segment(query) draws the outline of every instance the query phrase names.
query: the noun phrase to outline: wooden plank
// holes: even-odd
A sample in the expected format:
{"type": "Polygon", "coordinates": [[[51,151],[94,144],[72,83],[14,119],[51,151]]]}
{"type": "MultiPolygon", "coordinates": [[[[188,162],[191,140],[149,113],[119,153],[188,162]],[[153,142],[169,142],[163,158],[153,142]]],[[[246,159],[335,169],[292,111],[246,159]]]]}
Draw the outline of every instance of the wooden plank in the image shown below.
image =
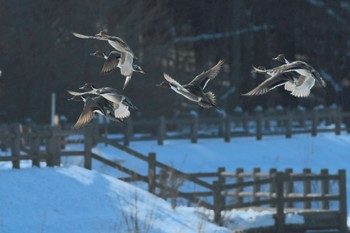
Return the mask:
{"type": "Polygon", "coordinates": [[[231,116],[228,114],[226,114],[225,123],[224,141],[226,142],[230,142],[231,140],[231,116]]]}
{"type": "Polygon", "coordinates": [[[172,168],[158,161],[156,161],[156,166],[160,168],[166,169],[170,169],[174,172],[182,176],[188,180],[199,185],[211,190],[213,189],[212,185],[204,181],[197,178],[198,177],[190,176],[186,176],[186,173],[184,173],[174,168],[172,168]]]}
{"type": "Polygon", "coordinates": [[[148,192],[152,193],[153,194],[155,193],[156,183],[156,153],[152,152],[153,153],[149,153],[148,158],[148,192]]]}
{"type": "Polygon", "coordinates": [[[148,161],[148,157],[142,154],[127,147],[115,142],[113,142],[107,138],[100,136],[98,136],[99,141],[104,142],[107,144],[117,148],[118,149],[125,152],[129,154],[146,162],[148,161]]]}
{"type": "Polygon", "coordinates": [[[138,173],[123,166],[119,164],[109,160],[105,158],[94,153],[91,153],[92,158],[104,163],[105,164],[107,165],[115,168],[133,177],[137,177],[137,179],[141,180],[147,183],[148,182],[148,178],[145,176],[138,173]]]}
{"type": "Polygon", "coordinates": [[[60,154],[61,152],[61,156],[84,156],[85,151],[61,151],[60,154]]]}
{"type": "MultiPolygon", "coordinates": [[[[322,180],[321,183],[321,195],[324,196],[325,196],[330,193],[329,186],[329,180],[322,180]]],[[[323,200],[322,203],[322,209],[329,209],[329,201],[325,200],[323,200]]],[[[328,169],[322,169],[321,172],[322,175],[328,175],[328,169]]]]}
{"type": "Polygon", "coordinates": [[[244,171],[244,169],[242,168],[237,168],[236,171],[236,181],[235,181],[238,186],[237,187],[235,191],[236,193],[236,199],[235,204],[239,206],[243,201],[243,199],[240,195],[239,197],[239,193],[243,191],[244,187],[244,186],[241,185],[244,181],[242,177],[240,177],[240,173],[243,173],[244,171]]]}
{"type": "Polygon", "coordinates": [[[264,178],[266,179],[261,179],[256,183],[253,181],[246,181],[239,184],[235,183],[236,184],[225,184],[223,187],[224,190],[237,188],[240,187],[246,187],[253,186],[255,184],[259,185],[270,184],[273,180],[273,178],[264,178]]]}
{"type": "Polygon", "coordinates": [[[214,206],[205,201],[198,198],[196,198],[198,197],[192,194],[194,193],[186,193],[179,190],[172,189],[171,187],[165,187],[159,183],[156,183],[156,186],[161,189],[164,189],[170,192],[177,192],[178,196],[186,199],[192,202],[197,204],[198,206],[202,206],[208,209],[213,210],[214,208],[214,206]]]}
{"type": "Polygon", "coordinates": [[[191,130],[191,142],[193,143],[197,143],[198,139],[198,115],[194,115],[193,118],[193,120],[191,130]]]}
{"type": "Polygon", "coordinates": [[[348,232],[347,221],[347,202],[346,183],[346,170],[344,169],[340,170],[339,169],[338,175],[339,173],[339,194],[340,198],[339,203],[339,212],[340,216],[339,219],[340,223],[340,228],[341,232],[348,232]]]}
{"type": "Polygon", "coordinates": [[[164,140],[166,133],[166,126],[165,117],[163,116],[162,115],[159,119],[158,131],[157,136],[158,145],[163,145],[164,140]]]}
{"type": "MultiPolygon", "coordinates": [[[[310,180],[305,180],[303,183],[303,192],[305,197],[307,197],[311,192],[311,184],[310,180]]],[[[311,202],[307,201],[305,201],[304,204],[304,209],[310,209],[311,207],[311,202]]],[[[303,169],[303,174],[307,175],[310,174],[311,174],[311,169],[307,168],[303,169]]]]}
{"type": "Polygon", "coordinates": [[[0,162],[5,162],[12,161],[10,162],[24,160],[43,159],[46,159],[46,156],[40,155],[39,156],[35,155],[21,155],[17,156],[0,156],[0,162]]]}
{"type": "Polygon", "coordinates": [[[254,183],[253,188],[253,201],[257,201],[260,200],[260,197],[255,194],[259,193],[261,191],[261,187],[258,183],[260,179],[260,177],[256,175],[261,172],[260,168],[254,168],[253,171],[253,179],[254,183]]]}
{"type": "MultiPolygon", "coordinates": [[[[13,132],[15,136],[12,140],[11,145],[11,154],[14,158],[15,157],[20,155],[20,142],[21,138],[20,131],[20,125],[18,124],[14,127],[13,132]]],[[[20,167],[20,160],[12,160],[13,168],[19,169],[20,167]]]]}
{"type": "Polygon", "coordinates": [[[85,128],[84,135],[84,168],[87,169],[91,170],[92,168],[92,160],[91,156],[93,144],[93,132],[91,127],[90,126],[86,126],[85,128]]]}
{"type": "Polygon", "coordinates": [[[285,222],[284,203],[284,183],[283,176],[284,178],[284,173],[280,172],[277,172],[276,175],[276,201],[277,205],[276,207],[275,222],[277,232],[282,233],[286,232],[285,231],[285,222]]]}

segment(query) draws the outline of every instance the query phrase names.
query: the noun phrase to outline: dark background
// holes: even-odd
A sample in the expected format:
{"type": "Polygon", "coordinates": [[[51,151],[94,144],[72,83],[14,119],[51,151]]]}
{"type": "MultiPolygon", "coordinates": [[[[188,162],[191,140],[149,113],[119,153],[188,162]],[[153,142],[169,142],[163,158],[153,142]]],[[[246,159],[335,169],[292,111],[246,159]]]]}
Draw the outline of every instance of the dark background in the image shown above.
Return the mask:
{"type": "Polygon", "coordinates": [[[134,51],[138,59],[134,62],[143,67],[146,75],[135,73],[125,93],[141,111],[138,116],[147,119],[162,115],[171,117],[176,110],[184,114],[193,108],[203,115],[215,114],[215,110],[201,109],[170,90],[158,88],[155,85],[163,80],[163,72],[168,73],[181,83],[185,83],[204,70],[208,69],[220,59],[226,60],[223,72],[206,88],[217,93],[218,105],[230,113],[237,105],[248,111],[261,104],[264,108],[273,108],[279,104],[291,109],[299,105],[310,108],[320,104],[329,106],[336,102],[341,80],[349,74],[350,36],[350,1],[301,0],[297,1],[259,0],[207,0],[203,1],[191,0],[168,1],[164,0],[131,1],[125,0],[29,0],[0,0],[0,69],[3,73],[0,94],[0,119],[2,123],[23,122],[27,117],[38,123],[50,123],[51,92],[55,92],[57,96],[57,113],[66,116],[70,122],[76,120],[82,108],[80,103],[68,101],[67,89],[75,90],[88,81],[98,86],[112,86],[121,90],[124,81],[119,70],[108,75],[101,75],[100,71],[104,61],[88,54],[98,49],[108,52],[113,48],[103,41],[77,39],[71,35],[72,31],[92,35],[102,30],[124,39],[134,51]],[[260,97],[244,97],[239,95],[248,91],[265,79],[261,76],[253,77],[250,71],[252,65],[270,67],[277,64],[270,59],[283,52],[289,60],[300,59],[307,61],[319,71],[328,83],[326,89],[314,87],[309,98],[296,99],[281,88],[260,97]]]}

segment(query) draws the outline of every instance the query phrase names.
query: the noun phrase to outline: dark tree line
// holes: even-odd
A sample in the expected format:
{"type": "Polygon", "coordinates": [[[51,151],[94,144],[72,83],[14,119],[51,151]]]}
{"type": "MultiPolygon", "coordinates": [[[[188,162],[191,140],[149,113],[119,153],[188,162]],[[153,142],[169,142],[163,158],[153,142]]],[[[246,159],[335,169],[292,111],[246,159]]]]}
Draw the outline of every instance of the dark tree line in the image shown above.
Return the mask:
{"type": "Polygon", "coordinates": [[[143,67],[147,75],[136,74],[125,92],[141,110],[140,116],[147,118],[163,115],[171,117],[176,110],[185,112],[192,108],[203,114],[213,114],[214,111],[203,110],[170,91],[161,89],[154,85],[163,80],[163,72],[168,73],[180,82],[186,82],[202,71],[211,67],[220,59],[226,60],[223,72],[207,88],[216,91],[220,107],[230,111],[237,105],[248,111],[258,104],[268,108],[279,104],[291,108],[297,105],[312,107],[318,104],[330,105],[335,102],[337,87],[329,83],[326,89],[316,88],[312,90],[312,95],[306,99],[297,99],[282,90],[276,90],[264,96],[256,98],[243,97],[239,94],[247,91],[262,81],[265,77],[251,76],[251,65],[261,65],[269,67],[276,64],[270,59],[280,53],[284,53],[290,60],[304,59],[333,80],[327,81],[336,84],[349,73],[350,42],[349,37],[350,1],[303,0],[299,1],[257,0],[207,0],[203,1],[187,0],[152,0],[142,1],[108,0],[103,1],[87,0],[78,1],[70,0],[0,0],[0,69],[3,73],[0,95],[1,108],[0,117],[3,122],[22,121],[28,117],[37,122],[48,123],[50,114],[50,96],[53,91],[57,96],[57,112],[68,117],[70,121],[76,120],[82,105],[68,101],[67,89],[76,89],[86,82],[91,82],[98,86],[113,86],[121,89],[124,80],[118,71],[104,76],[99,73],[104,61],[88,54],[98,49],[108,52],[112,48],[104,42],[78,39],[71,35],[72,31],[87,34],[94,34],[102,30],[125,39],[132,48],[138,58],[135,62],[143,67]]]}

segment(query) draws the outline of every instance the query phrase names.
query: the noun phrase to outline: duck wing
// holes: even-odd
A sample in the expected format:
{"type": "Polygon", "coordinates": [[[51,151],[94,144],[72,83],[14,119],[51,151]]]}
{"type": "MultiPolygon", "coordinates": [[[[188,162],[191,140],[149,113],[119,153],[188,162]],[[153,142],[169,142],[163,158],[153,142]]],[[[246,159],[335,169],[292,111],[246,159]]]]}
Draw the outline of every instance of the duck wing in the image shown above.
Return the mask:
{"type": "Polygon", "coordinates": [[[194,85],[198,85],[204,90],[209,81],[213,79],[220,73],[222,66],[224,62],[223,60],[220,60],[217,64],[210,69],[206,71],[204,71],[200,74],[195,77],[189,84],[194,85]]]}
{"type": "Polygon", "coordinates": [[[67,90],[68,93],[73,96],[82,96],[88,94],[93,94],[90,92],[78,92],[67,90]]]}
{"type": "Polygon", "coordinates": [[[121,57],[121,55],[120,53],[116,51],[111,51],[113,52],[110,52],[102,68],[101,73],[106,74],[111,72],[117,68],[121,57]]]}
{"type": "Polygon", "coordinates": [[[92,39],[103,40],[107,41],[108,39],[104,37],[98,36],[91,36],[80,34],[81,33],[72,32],[73,35],[78,38],[85,39],[92,39]]]}
{"type": "Polygon", "coordinates": [[[265,94],[271,90],[276,88],[284,84],[290,80],[286,80],[286,78],[282,75],[278,75],[278,74],[276,75],[271,77],[267,79],[255,88],[249,92],[241,95],[246,96],[262,95],[265,94]]]}
{"type": "Polygon", "coordinates": [[[112,36],[104,35],[106,36],[100,36],[106,38],[103,40],[108,40],[109,43],[113,48],[122,53],[123,52],[128,52],[133,56],[134,56],[133,52],[126,42],[122,39],[120,37],[112,36]]]}
{"type": "Polygon", "coordinates": [[[100,95],[107,100],[117,104],[121,103],[122,99],[122,95],[118,94],[119,93],[107,92],[109,93],[104,93],[100,95]]]}
{"type": "MultiPolygon", "coordinates": [[[[193,101],[198,102],[198,97],[190,92],[184,87],[175,80],[168,75],[169,74],[163,73],[164,78],[168,81],[172,90],[188,99],[193,101]]],[[[189,84],[188,84],[185,86],[193,86],[189,84]]]]}
{"type": "Polygon", "coordinates": [[[98,104],[90,98],[87,98],[83,108],[82,112],[79,117],[77,121],[73,127],[73,129],[78,129],[83,126],[84,126],[92,120],[94,113],[94,111],[101,111],[101,110],[98,104]]]}
{"type": "Polygon", "coordinates": [[[174,86],[181,89],[181,88],[184,89],[180,83],[179,83],[167,74],[165,73],[163,73],[163,75],[166,81],[167,81],[174,86]]]}

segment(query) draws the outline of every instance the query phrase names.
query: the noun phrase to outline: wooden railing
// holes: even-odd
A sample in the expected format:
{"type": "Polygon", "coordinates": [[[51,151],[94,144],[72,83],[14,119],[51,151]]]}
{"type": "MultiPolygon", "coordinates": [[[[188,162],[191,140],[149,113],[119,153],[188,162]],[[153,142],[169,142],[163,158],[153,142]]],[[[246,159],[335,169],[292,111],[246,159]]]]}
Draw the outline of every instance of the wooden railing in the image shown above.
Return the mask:
{"type": "Polygon", "coordinates": [[[212,117],[202,117],[195,115],[190,118],[168,119],[161,117],[151,120],[138,120],[129,119],[124,126],[115,124],[101,125],[99,131],[101,132],[116,134],[122,134],[123,137],[115,140],[122,142],[127,146],[131,141],[144,140],[157,140],[158,144],[162,145],[166,139],[188,139],[195,144],[199,139],[210,138],[223,138],[225,142],[230,142],[232,138],[244,136],[254,136],[257,140],[261,140],[263,136],[278,135],[285,135],[286,138],[290,138],[296,134],[303,134],[308,133],[315,137],[318,133],[327,132],[332,132],[338,135],[343,131],[350,131],[350,125],[343,124],[350,121],[350,113],[341,112],[338,108],[331,108],[329,109],[318,110],[307,112],[289,111],[277,113],[264,113],[260,111],[248,114],[243,112],[231,115],[212,117]]]}
{"type": "MultiPolygon", "coordinates": [[[[294,174],[291,168],[283,172],[272,169],[267,173],[263,173],[257,168],[247,173],[242,169],[238,168],[234,173],[225,171],[225,168],[218,168],[217,171],[204,173],[186,173],[158,161],[154,152],[145,155],[97,133],[97,128],[92,125],[87,127],[80,131],[64,130],[58,127],[30,129],[23,130],[18,126],[6,132],[0,133],[0,141],[6,141],[10,146],[12,153],[8,156],[0,156],[0,162],[12,162],[13,168],[20,168],[20,160],[32,160],[34,166],[40,166],[40,162],[46,162],[47,166],[60,166],[61,156],[84,156],[84,167],[91,170],[93,160],[99,161],[124,173],[127,176],[120,179],[130,182],[135,181],[145,182],[148,186],[148,191],[159,196],[173,200],[180,199],[185,199],[197,205],[205,207],[214,211],[215,221],[220,224],[222,211],[238,208],[253,206],[268,206],[276,209],[275,221],[278,232],[283,233],[286,227],[285,220],[286,208],[292,208],[309,209],[313,208],[313,203],[318,202],[322,204],[316,209],[329,210],[327,212],[334,221],[327,223],[315,220],[321,224],[316,224],[305,229],[319,228],[324,229],[335,228],[345,233],[347,212],[346,203],[346,185],[345,170],[341,170],[336,174],[329,174],[325,168],[318,174],[312,173],[310,169],[305,169],[302,174],[294,174]],[[92,148],[97,143],[104,143],[114,147],[128,155],[143,161],[147,169],[147,173],[142,173],[121,163],[115,162],[93,152],[92,148]],[[84,148],[79,151],[70,151],[62,150],[66,141],[65,138],[72,135],[83,135],[84,148]],[[188,184],[196,185],[196,192],[188,192],[188,184]],[[338,203],[338,208],[330,211],[330,201],[338,203]],[[331,190],[332,182],[336,187],[337,193],[331,190]],[[294,205],[302,201],[303,205],[294,205]],[[319,192],[314,191],[316,186],[319,192]]],[[[173,206],[177,204],[173,201],[173,206]]]]}

